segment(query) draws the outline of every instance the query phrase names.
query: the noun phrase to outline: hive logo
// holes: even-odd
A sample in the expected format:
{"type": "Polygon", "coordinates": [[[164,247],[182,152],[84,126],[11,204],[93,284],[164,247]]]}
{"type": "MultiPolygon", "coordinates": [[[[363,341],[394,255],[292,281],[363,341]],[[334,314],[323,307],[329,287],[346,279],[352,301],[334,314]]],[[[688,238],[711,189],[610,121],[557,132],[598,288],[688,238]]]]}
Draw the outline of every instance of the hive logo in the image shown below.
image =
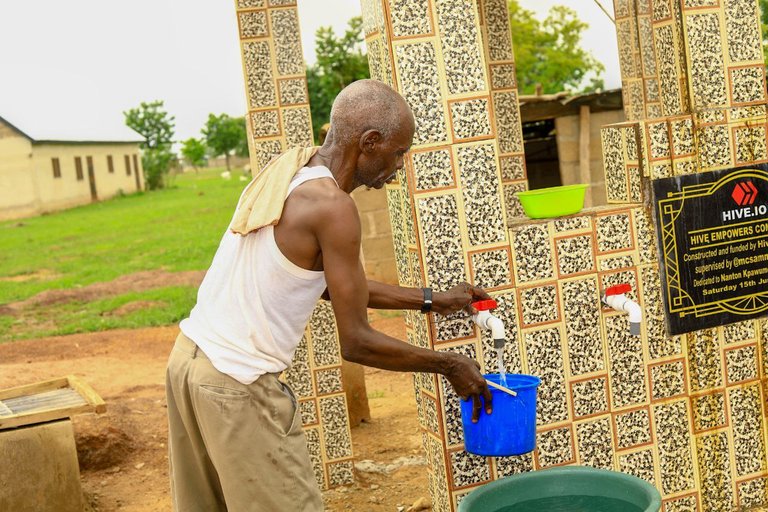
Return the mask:
{"type": "Polygon", "coordinates": [[[725,222],[765,216],[768,212],[768,205],[764,204],[753,205],[758,195],[758,191],[751,179],[735,184],[731,196],[735,203],[742,207],[722,212],[722,221],[725,222]]]}
{"type": "Polygon", "coordinates": [[[757,194],[757,190],[754,184],[749,180],[736,184],[731,196],[736,203],[740,206],[746,206],[754,204],[757,194]]]}

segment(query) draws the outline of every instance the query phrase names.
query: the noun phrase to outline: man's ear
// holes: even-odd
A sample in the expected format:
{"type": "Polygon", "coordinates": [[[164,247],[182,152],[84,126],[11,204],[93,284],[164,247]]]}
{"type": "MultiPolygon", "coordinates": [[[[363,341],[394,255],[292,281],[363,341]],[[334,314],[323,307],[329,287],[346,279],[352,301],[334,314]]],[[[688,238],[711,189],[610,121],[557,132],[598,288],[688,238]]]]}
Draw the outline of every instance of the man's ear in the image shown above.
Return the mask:
{"type": "Polygon", "coordinates": [[[371,129],[364,132],[361,136],[359,140],[360,150],[363,153],[371,153],[375,148],[376,144],[378,144],[383,140],[382,133],[375,129],[371,129]]]}

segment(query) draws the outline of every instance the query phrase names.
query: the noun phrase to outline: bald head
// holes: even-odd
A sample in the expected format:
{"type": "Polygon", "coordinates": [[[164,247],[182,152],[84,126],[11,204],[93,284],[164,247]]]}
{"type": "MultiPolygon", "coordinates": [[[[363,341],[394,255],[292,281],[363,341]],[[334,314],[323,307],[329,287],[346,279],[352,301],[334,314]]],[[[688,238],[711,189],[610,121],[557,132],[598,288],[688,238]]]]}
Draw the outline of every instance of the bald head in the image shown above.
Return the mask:
{"type": "Polygon", "coordinates": [[[342,90],[334,101],[331,112],[331,127],[333,142],[342,146],[357,142],[362,134],[370,130],[378,130],[386,140],[397,132],[404,129],[413,130],[414,124],[413,115],[408,105],[402,96],[389,86],[376,80],[367,79],[354,82],[342,90]]]}

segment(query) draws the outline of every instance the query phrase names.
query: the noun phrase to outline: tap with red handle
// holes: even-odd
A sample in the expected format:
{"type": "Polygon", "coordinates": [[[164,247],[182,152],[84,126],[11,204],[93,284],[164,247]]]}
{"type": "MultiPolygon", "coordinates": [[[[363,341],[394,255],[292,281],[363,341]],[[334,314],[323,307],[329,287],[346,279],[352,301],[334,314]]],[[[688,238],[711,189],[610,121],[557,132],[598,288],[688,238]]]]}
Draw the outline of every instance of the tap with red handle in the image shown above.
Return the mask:
{"type": "Polygon", "coordinates": [[[493,340],[494,348],[498,349],[503,348],[506,339],[504,325],[502,320],[490,312],[498,307],[497,301],[491,299],[473,302],[472,306],[479,312],[471,317],[479,327],[490,330],[493,340]]]}
{"type": "Polygon", "coordinates": [[[626,311],[629,315],[630,336],[640,336],[640,327],[642,319],[642,311],[639,304],[624,295],[632,289],[629,283],[624,283],[609,287],[605,290],[602,298],[602,302],[612,308],[618,311],[626,311]]]}

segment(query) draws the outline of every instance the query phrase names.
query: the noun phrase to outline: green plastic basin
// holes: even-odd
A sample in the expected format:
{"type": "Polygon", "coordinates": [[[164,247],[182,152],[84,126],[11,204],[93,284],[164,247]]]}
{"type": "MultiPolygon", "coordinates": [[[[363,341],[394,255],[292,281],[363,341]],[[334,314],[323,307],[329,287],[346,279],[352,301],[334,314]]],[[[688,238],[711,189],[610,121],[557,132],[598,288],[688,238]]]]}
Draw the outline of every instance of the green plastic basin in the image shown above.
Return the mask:
{"type": "Polygon", "coordinates": [[[526,216],[536,219],[558,217],[578,213],[583,207],[586,188],[590,185],[584,184],[574,184],[519,192],[515,194],[520,201],[526,216]]]}
{"type": "Polygon", "coordinates": [[[459,505],[459,512],[515,512],[515,506],[527,502],[528,507],[521,505],[522,510],[530,510],[531,500],[554,499],[558,497],[570,497],[572,503],[581,503],[581,506],[557,508],[558,512],[565,512],[571,510],[598,512],[604,509],[597,505],[593,507],[589,506],[591,498],[597,503],[603,503],[607,500],[621,500],[632,505],[641,512],[658,512],[661,506],[661,498],[658,491],[649,483],[634,476],[618,472],[579,466],[569,466],[536,471],[510,476],[487,484],[470,493],[459,505]]]}

